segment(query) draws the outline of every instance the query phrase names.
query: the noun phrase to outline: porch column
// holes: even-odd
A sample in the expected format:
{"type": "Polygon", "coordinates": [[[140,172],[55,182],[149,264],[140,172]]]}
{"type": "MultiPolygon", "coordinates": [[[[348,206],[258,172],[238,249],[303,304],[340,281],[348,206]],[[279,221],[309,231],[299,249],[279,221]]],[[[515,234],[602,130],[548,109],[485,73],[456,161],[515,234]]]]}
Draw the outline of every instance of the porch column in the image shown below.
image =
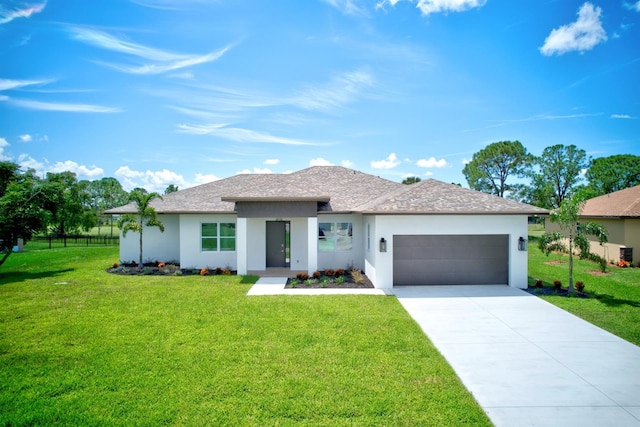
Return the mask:
{"type": "Polygon", "coordinates": [[[317,217],[307,217],[308,231],[307,241],[308,247],[308,263],[307,261],[308,273],[311,274],[317,270],[318,260],[318,255],[317,251],[318,245],[318,222],[317,217]]]}
{"type": "Polygon", "coordinates": [[[238,275],[247,275],[247,259],[248,255],[247,252],[248,248],[247,241],[247,218],[237,218],[236,227],[236,245],[237,267],[237,271],[238,275]]]}

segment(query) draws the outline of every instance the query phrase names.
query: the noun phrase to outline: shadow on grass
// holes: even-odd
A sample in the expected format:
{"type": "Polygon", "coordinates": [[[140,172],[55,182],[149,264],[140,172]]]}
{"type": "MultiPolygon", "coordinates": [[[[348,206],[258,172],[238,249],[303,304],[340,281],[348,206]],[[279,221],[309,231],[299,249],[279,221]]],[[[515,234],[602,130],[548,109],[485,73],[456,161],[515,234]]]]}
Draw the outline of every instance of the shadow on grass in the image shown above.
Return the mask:
{"type": "Polygon", "coordinates": [[[255,284],[259,278],[259,276],[253,275],[245,275],[244,277],[243,275],[240,283],[243,284],[255,284]]]}
{"type": "Polygon", "coordinates": [[[4,273],[0,270],[0,286],[5,285],[10,283],[23,282],[29,280],[39,279],[52,278],[59,276],[63,274],[75,271],[75,269],[71,268],[66,269],[51,271],[29,272],[12,272],[4,273]]]}
{"type": "Polygon", "coordinates": [[[631,300],[623,299],[619,299],[607,294],[598,294],[598,300],[602,303],[610,307],[617,307],[625,305],[631,306],[636,308],[640,307],[640,302],[631,300]]]}

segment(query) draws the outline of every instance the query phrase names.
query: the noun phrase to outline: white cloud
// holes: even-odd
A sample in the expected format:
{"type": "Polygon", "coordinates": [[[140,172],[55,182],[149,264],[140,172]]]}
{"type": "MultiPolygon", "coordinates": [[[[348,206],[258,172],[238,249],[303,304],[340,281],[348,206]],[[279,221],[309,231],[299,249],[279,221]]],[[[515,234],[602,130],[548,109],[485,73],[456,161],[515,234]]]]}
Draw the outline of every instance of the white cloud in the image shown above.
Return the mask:
{"type": "Polygon", "coordinates": [[[213,124],[203,124],[199,125],[189,124],[184,124],[178,125],[180,132],[199,135],[210,135],[223,138],[237,142],[252,143],[265,143],[287,145],[297,145],[301,146],[320,145],[325,145],[327,144],[316,143],[272,135],[268,133],[246,129],[229,127],[223,123],[215,123],[213,124]]]}
{"type": "Polygon", "coordinates": [[[220,178],[212,174],[205,174],[197,173],[195,179],[195,183],[198,185],[207,183],[219,180],[220,178]]]}
{"type": "Polygon", "coordinates": [[[310,160],[309,165],[310,166],[333,166],[333,163],[332,163],[325,159],[320,157],[313,159],[310,160]]]}
{"type": "Polygon", "coordinates": [[[33,141],[32,140],[32,136],[29,134],[24,134],[19,136],[20,141],[25,143],[33,141]]]}
{"type": "MultiPolygon", "coordinates": [[[[193,186],[185,180],[183,176],[175,172],[165,169],[158,171],[154,171],[148,170],[144,172],[131,169],[127,166],[122,166],[115,171],[115,176],[121,183],[124,189],[129,191],[136,187],[140,187],[144,188],[148,191],[153,192],[163,193],[166,188],[171,184],[176,185],[181,189],[187,188],[193,186]]],[[[201,178],[205,176],[201,175],[201,178]]]]}
{"type": "Polygon", "coordinates": [[[349,15],[367,15],[366,10],[358,4],[358,1],[354,0],[322,0],[326,3],[339,10],[344,14],[349,15]]]}
{"type": "Polygon", "coordinates": [[[421,159],[417,161],[417,166],[427,168],[441,168],[447,166],[447,161],[443,158],[438,160],[434,157],[430,157],[429,159],[421,159]]]}
{"type": "Polygon", "coordinates": [[[640,1],[635,1],[637,2],[628,3],[626,2],[624,3],[625,7],[631,10],[638,12],[640,12],[640,1]]]}
{"type": "Polygon", "coordinates": [[[281,161],[278,159],[268,159],[266,160],[265,160],[264,164],[269,165],[276,165],[281,161]]]}
{"type": "Polygon", "coordinates": [[[353,168],[355,163],[349,160],[343,160],[341,163],[342,166],[346,168],[353,168]]]}
{"type": "Polygon", "coordinates": [[[416,7],[420,10],[423,15],[428,15],[432,13],[447,12],[460,12],[475,8],[483,7],[486,4],[487,0],[418,0],[416,7]]]}
{"type": "Polygon", "coordinates": [[[204,63],[215,61],[225,54],[232,47],[230,45],[203,55],[173,53],[131,42],[114,36],[104,32],[86,28],[74,27],[70,27],[69,31],[75,39],[83,43],[157,62],[153,64],[147,64],[139,66],[128,66],[102,63],[119,71],[136,74],[158,74],[204,63]]]}
{"type": "Polygon", "coordinates": [[[19,155],[17,163],[19,164],[21,168],[26,169],[31,169],[35,170],[38,174],[43,175],[45,172],[45,165],[32,157],[26,154],[19,155]]]}
{"type": "Polygon", "coordinates": [[[34,169],[38,175],[43,176],[48,172],[57,173],[65,172],[67,171],[75,173],[78,179],[81,180],[85,179],[90,180],[98,179],[104,177],[104,170],[101,168],[94,165],[91,166],[81,165],[74,161],[69,160],[57,162],[52,164],[45,160],[44,162],[39,161],[27,154],[20,154],[17,163],[24,169],[34,169]]]}
{"type": "Polygon", "coordinates": [[[326,111],[344,107],[348,104],[353,102],[361,96],[365,89],[372,87],[375,82],[374,77],[369,73],[365,71],[354,71],[343,73],[334,77],[327,85],[309,86],[305,89],[296,97],[292,101],[293,105],[309,110],[313,110],[326,111]]]}
{"type": "Polygon", "coordinates": [[[7,90],[18,89],[26,86],[39,85],[49,84],[52,80],[27,80],[5,79],[0,79],[0,91],[7,90]]]}
{"type": "Polygon", "coordinates": [[[10,22],[15,19],[20,18],[28,18],[32,15],[40,12],[44,9],[46,5],[46,1],[39,3],[30,5],[24,4],[17,5],[13,7],[9,7],[5,5],[0,4],[0,24],[5,24],[10,22]]]}
{"type": "Polygon", "coordinates": [[[8,161],[12,159],[4,153],[4,149],[9,146],[9,144],[6,140],[5,138],[0,137],[0,161],[8,161]]]}
{"type": "Polygon", "coordinates": [[[424,176],[432,176],[433,174],[434,173],[430,171],[426,171],[424,174],[424,176]]]}
{"type": "Polygon", "coordinates": [[[635,119],[635,118],[627,114],[612,114],[611,117],[613,119],[635,119]]]}
{"type": "Polygon", "coordinates": [[[371,161],[371,167],[375,169],[391,169],[397,166],[401,163],[397,158],[396,154],[395,153],[391,153],[386,159],[378,161],[371,161]]]}
{"type": "Polygon", "coordinates": [[[375,8],[378,9],[385,9],[386,5],[390,5],[393,7],[401,0],[381,0],[377,2],[375,8]]]}
{"type": "Polygon", "coordinates": [[[74,161],[68,160],[63,162],[58,162],[52,165],[47,167],[47,172],[51,172],[58,173],[68,171],[75,173],[79,180],[86,179],[90,180],[100,178],[104,176],[104,169],[94,166],[88,167],[84,165],[80,165],[74,161]]]}
{"type": "Polygon", "coordinates": [[[112,64],[105,63],[103,64],[120,71],[133,74],[159,74],[191,66],[214,61],[219,58],[230,49],[230,47],[226,47],[204,55],[193,55],[181,60],[163,64],[148,64],[141,66],[135,67],[112,64]]]}
{"type": "Polygon", "coordinates": [[[203,3],[204,4],[210,3],[213,0],[130,0],[131,2],[141,6],[155,9],[166,10],[178,10],[183,9],[191,4],[203,3]]]}
{"type": "Polygon", "coordinates": [[[463,158],[462,160],[462,164],[465,165],[471,162],[471,159],[463,158]]]}
{"type": "Polygon", "coordinates": [[[87,104],[80,104],[58,103],[35,101],[31,100],[15,99],[7,97],[6,101],[12,104],[20,107],[34,110],[67,112],[90,113],[115,113],[123,111],[118,108],[87,104]]]}
{"type": "Polygon", "coordinates": [[[255,168],[254,166],[253,170],[248,169],[244,169],[244,170],[238,172],[238,174],[271,174],[272,172],[270,169],[266,168],[260,169],[262,168],[255,168]]]}
{"type": "MultiPolygon", "coordinates": [[[[417,2],[416,7],[420,10],[423,15],[428,15],[432,13],[462,12],[468,10],[481,7],[486,4],[487,0],[416,0],[407,0],[412,3],[417,2]]],[[[381,0],[376,3],[376,9],[383,9],[384,11],[386,5],[390,5],[393,7],[401,0],[381,0]]]]}
{"type": "Polygon", "coordinates": [[[561,55],[571,51],[578,51],[582,52],[593,48],[599,43],[607,40],[606,33],[600,20],[602,9],[593,5],[589,2],[585,2],[578,11],[578,19],[574,22],[552,30],[540,50],[543,55],[549,56],[555,54],[561,55]]]}

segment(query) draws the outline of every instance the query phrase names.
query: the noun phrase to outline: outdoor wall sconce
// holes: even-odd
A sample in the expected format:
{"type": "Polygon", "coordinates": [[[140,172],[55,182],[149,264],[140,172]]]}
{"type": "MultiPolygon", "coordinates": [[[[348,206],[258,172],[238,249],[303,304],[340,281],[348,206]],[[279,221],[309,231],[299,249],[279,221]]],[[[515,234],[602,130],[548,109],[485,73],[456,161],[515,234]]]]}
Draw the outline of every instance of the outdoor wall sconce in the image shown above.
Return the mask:
{"type": "Polygon", "coordinates": [[[527,251],[528,245],[528,241],[522,237],[521,236],[518,240],[518,250],[521,251],[527,251]]]}
{"type": "Polygon", "coordinates": [[[384,237],[380,239],[379,246],[379,251],[382,252],[387,252],[387,242],[384,237]]]}

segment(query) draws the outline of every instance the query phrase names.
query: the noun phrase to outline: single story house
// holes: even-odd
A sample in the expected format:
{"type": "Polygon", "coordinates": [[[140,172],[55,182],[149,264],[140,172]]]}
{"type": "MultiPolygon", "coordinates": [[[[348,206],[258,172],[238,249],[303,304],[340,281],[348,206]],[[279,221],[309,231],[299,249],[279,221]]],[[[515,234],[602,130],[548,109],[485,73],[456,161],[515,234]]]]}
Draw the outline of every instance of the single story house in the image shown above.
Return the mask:
{"type": "MultiPolygon", "coordinates": [[[[242,174],[169,194],[152,202],[166,228],[163,234],[156,227],[144,231],[143,255],[146,260],[177,261],[184,268],[227,267],[241,274],[263,274],[270,269],[279,269],[289,273],[354,267],[361,268],[378,289],[402,285],[501,284],[522,288],[527,287],[527,258],[526,245],[528,216],[548,214],[547,210],[430,179],[409,186],[343,167],[319,166],[288,174],[242,174]]],[[[129,233],[120,241],[120,260],[133,260],[138,258],[138,234],[129,233]]],[[[112,214],[136,214],[132,204],[107,211],[112,214]]]]}
{"type": "Polygon", "coordinates": [[[580,213],[581,220],[596,222],[607,228],[609,242],[601,247],[596,239],[591,242],[591,251],[603,257],[609,261],[617,261],[621,259],[622,253],[628,262],[639,261],[640,241],[640,185],[636,186],[587,200],[580,213]]]}

